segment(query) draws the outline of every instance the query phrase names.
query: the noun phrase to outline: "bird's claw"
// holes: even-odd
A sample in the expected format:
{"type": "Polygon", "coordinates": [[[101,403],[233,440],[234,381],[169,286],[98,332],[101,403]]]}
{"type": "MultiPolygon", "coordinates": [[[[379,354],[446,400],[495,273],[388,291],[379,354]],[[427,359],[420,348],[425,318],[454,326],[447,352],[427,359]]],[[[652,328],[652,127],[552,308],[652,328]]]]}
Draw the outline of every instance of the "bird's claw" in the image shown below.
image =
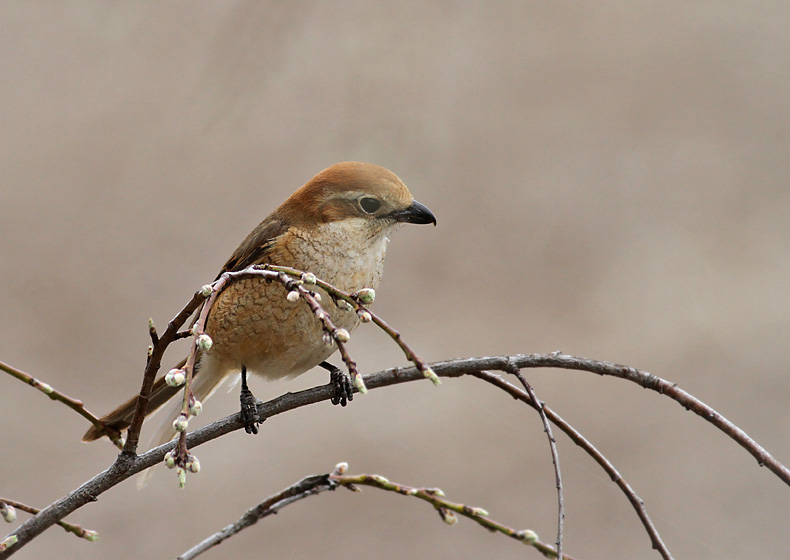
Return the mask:
{"type": "Polygon", "coordinates": [[[247,434],[258,434],[258,429],[257,425],[262,422],[259,417],[257,411],[257,400],[249,389],[245,388],[241,390],[240,399],[241,407],[240,412],[240,416],[247,434]]]}
{"type": "Polygon", "coordinates": [[[330,383],[333,389],[333,395],[331,399],[332,404],[335,405],[339,404],[344,407],[347,405],[347,402],[353,400],[353,384],[349,374],[339,368],[335,367],[330,372],[330,383]]]}

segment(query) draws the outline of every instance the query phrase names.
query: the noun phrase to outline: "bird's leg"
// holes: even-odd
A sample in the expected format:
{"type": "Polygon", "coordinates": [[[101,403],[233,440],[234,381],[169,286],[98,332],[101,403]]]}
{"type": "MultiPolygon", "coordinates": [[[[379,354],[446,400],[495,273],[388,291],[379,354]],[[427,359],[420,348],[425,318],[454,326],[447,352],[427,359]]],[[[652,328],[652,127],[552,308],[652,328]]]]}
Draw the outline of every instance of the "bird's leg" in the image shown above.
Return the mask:
{"type": "Polygon", "coordinates": [[[348,373],[333,365],[325,361],[318,365],[330,372],[330,384],[332,385],[334,393],[331,399],[332,404],[337,405],[346,406],[347,402],[353,400],[353,386],[351,378],[348,373]]]}
{"type": "Polygon", "coordinates": [[[246,366],[242,365],[241,374],[241,388],[240,399],[241,407],[240,414],[246,433],[257,434],[259,430],[257,426],[260,422],[257,412],[257,400],[247,386],[246,373],[246,366]]]}

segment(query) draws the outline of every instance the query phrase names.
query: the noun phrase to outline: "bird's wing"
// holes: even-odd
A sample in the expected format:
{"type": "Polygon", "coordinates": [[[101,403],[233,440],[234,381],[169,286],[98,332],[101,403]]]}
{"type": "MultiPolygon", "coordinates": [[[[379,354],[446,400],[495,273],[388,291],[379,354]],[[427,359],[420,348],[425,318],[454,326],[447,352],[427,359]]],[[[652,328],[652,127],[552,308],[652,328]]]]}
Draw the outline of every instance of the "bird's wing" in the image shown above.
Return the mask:
{"type": "Polygon", "coordinates": [[[252,265],[270,263],[269,257],[276,240],[287,231],[288,225],[279,217],[272,215],[259,224],[245,239],[234,252],[222,268],[217,278],[226,272],[240,271],[252,265]]]}

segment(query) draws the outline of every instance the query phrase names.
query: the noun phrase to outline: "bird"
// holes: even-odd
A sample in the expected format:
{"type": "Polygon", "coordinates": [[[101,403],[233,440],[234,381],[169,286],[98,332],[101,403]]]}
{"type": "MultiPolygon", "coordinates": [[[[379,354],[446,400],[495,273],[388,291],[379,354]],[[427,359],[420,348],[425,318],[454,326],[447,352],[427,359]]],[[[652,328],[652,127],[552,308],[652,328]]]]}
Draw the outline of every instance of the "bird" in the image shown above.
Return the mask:
{"type": "MultiPolygon", "coordinates": [[[[253,265],[285,266],[310,273],[339,289],[350,293],[379,286],[390,234],[403,223],[436,225],[436,218],[426,206],[416,201],[400,178],[386,168],[370,163],[348,161],[335,164],[321,171],[290,196],[245,238],[220,270],[217,279],[227,272],[241,271],[253,265]]],[[[271,379],[295,377],[317,366],[329,370],[335,394],[332,403],[345,405],[353,393],[347,374],[325,360],[338,349],[333,341],[329,346],[324,339],[321,325],[310,308],[301,301],[289,301],[284,285],[256,276],[241,276],[230,281],[217,296],[208,314],[204,332],[213,340],[210,349],[200,351],[195,368],[192,390],[196,399],[203,402],[227,379],[241,374],[241,418],[247,433],[257,433],[256,401],[247,385],[247,372],[271,379]]],[[[136,395],[100,419],[107,428],[119,431],[129,427],[137,401],[136,395]]],[[[322,304],[336,326],[351,331],[360,323],[356,312],[325,297],[322,304]]],[[[160,408],[181,389],[169,386],[161,376],[155,383],[150,396],[147,415],[160,408]]],[[[157,445],[169,441],[175,434],[171,421],[181,412],[181,399],[175,399],[153,441],[157,445]]],[[[83,435],[83,441],[94,441],[106,434],[103,429],[93,426],[83,435]]]]}

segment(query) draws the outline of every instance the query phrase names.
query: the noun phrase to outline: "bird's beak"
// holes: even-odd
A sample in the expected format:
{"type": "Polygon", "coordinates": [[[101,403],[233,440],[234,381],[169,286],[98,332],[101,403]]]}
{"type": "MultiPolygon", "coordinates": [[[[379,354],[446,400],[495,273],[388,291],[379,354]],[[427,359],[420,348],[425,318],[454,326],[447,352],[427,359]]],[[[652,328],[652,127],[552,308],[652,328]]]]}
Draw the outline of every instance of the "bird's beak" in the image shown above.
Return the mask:
{"type": "Polygon", "coordinates": [[[409,208],[391,213],[390,217],[399,222],[405,222],[415,224],[427,224],[432,223],[436,225],[436,219],[432,212],[424,205],[414,200],[409,208]]]}

